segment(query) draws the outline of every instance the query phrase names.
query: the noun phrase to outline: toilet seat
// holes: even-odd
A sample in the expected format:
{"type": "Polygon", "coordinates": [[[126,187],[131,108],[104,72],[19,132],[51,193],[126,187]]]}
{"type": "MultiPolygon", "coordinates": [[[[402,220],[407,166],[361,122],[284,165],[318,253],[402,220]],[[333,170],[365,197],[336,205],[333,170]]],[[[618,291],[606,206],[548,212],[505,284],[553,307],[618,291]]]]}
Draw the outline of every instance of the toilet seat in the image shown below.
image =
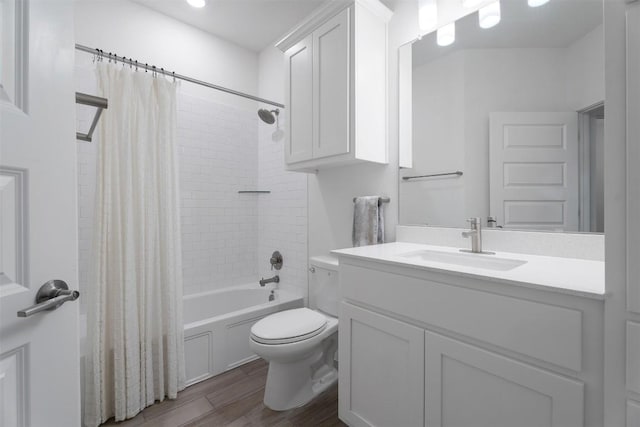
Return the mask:
{"type": "Polygon", "coordinates": [[[279,312],[263,318],[251,327],[251,338],[258,343],[270,345],[285,344],[293,343],[306,340],[319,334],[326,328],[327,322],[327,318],[322,314],[307,308],[300,308],[279,312]]]}

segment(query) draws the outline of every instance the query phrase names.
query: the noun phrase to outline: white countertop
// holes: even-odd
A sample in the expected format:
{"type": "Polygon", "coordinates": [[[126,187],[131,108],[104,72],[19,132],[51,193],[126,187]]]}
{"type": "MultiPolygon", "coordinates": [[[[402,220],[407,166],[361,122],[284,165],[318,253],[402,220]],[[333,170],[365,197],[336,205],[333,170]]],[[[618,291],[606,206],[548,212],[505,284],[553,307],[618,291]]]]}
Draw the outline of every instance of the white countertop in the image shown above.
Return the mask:
{"type": "Polygon", "coordinates": [[[493,255],[477,254],[472,256],[487,257],[497,257],[501,258],[526,261],[527,263],[506,271],[502,271],[431,261],[409,259],[400,255],[412,252],[423,250],[446,252],[458,254],[460,249],[450,247],[400,242],[390,243],[331,251],[340,257],[354,258],[394,265],[470,277],[479,277],[496,282],[560,292],[598,299],[605,299],[605,273],[604,262],[600,261],[533,255],[505,252],[497,252],[493,255]]]}

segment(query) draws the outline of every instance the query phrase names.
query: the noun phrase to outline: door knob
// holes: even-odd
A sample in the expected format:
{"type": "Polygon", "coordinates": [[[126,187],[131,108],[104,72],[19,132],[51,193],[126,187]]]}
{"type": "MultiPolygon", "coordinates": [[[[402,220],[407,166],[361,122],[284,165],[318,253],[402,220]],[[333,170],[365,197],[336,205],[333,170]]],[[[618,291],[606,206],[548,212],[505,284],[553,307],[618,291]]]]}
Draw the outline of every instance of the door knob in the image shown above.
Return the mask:
{"type": "Polygon", "coordinates": [[[67,301],[75,301],[80,295],[78,291],[73,290],[69,290],[68,285],[63,280],[50,280],[41,286],[36,295],[36,304],[27,308],[17,312],[17,317],[27,317],[45,310],[55,310],[67,301]]]}

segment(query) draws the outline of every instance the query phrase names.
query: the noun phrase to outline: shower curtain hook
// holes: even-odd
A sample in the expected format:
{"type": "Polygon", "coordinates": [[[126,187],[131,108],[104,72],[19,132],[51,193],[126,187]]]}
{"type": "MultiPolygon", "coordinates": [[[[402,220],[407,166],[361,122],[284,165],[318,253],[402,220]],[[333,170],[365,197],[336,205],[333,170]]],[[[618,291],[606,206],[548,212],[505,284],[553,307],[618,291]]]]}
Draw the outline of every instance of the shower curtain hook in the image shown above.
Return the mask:
{"type": "Polygon", "coordinates": [[[156,66],[154,65],[152,65],[152,74],[153,78],[156,78],[157,77],[156,66]]]}
{"type": "Polygon", "coordinates": [[[176,82],[176,78],[175,73],[176,75],[175,71],[171,74],[173,74],[173,82],[175,83],[176,82]]]}
{"type": "Polygon", "coordinates": [[[149,72],[148,71],[148,63],[145,63],[145,73],[149,72]]]}
{"type": "Polygon", "coordinates": [[[138,69],[138,62],[139,61],[135,60],[135,70],[137,73],[138,69]]]}

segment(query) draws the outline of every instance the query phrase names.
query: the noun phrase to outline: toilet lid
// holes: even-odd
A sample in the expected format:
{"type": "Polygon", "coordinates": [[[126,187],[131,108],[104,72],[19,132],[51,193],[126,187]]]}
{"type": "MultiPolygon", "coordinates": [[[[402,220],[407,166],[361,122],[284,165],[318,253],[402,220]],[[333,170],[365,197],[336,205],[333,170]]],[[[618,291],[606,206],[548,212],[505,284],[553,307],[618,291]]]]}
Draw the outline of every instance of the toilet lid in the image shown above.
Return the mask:
{"type": "Polygon", "coordinates": [[[251,335],[254,340],[261,343],[270,344],[282,344],[300,341],[319,334],[325,327],[328,319],[322,314],[307,308],[300,308],[279,312],[268,316],[254,324],[251,329],[251,335]]]}

